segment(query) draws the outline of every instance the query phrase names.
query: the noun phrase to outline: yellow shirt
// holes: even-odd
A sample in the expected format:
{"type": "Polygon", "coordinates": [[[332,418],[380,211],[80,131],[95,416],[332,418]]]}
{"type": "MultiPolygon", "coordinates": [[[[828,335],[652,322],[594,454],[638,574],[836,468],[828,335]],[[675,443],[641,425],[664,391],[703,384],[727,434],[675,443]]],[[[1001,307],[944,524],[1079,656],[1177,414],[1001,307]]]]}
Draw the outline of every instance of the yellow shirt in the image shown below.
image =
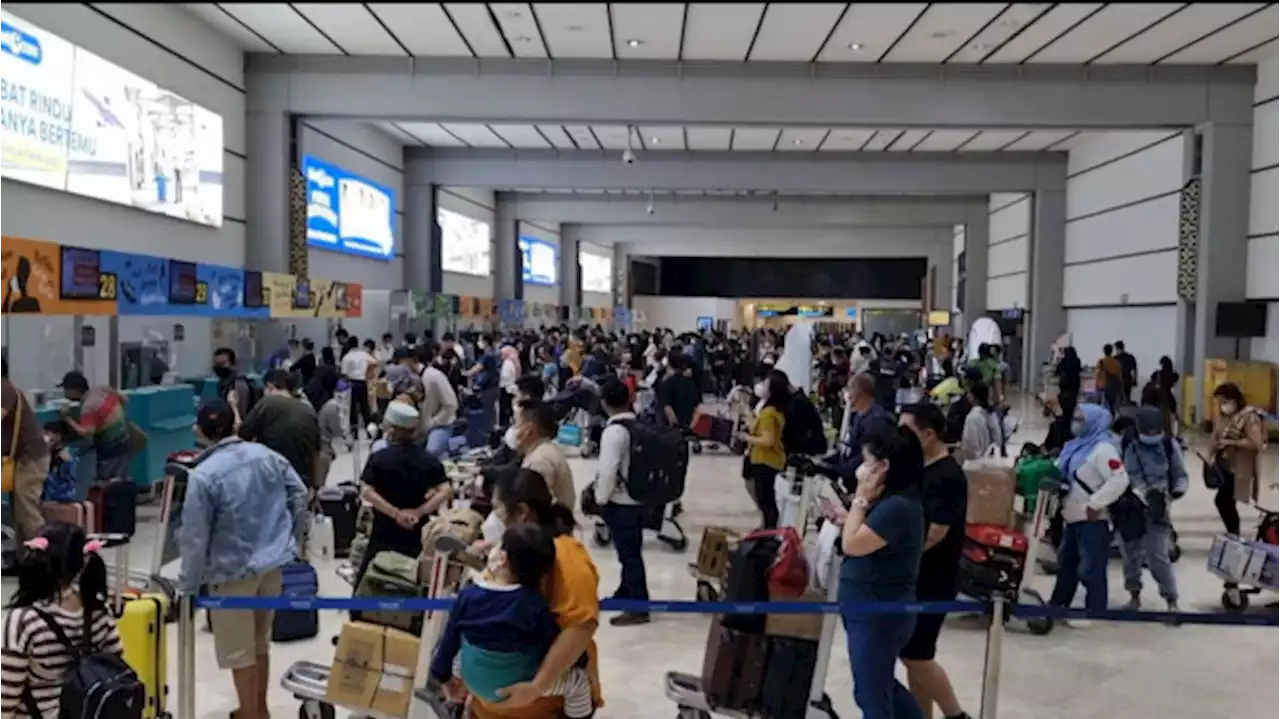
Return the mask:
{"type": "MultiPolygon", "coordinates": [[[[550,608],[562,630],[577,627],[592,621],[598,621],[600,609],[598,595],[598,572],[585,547],[572,536],[555,537],[556,563],[547,580],[543,594],[547,597],[550,608]]],[[[473,701],[473,709],[478,719],[557,719],[562,716],[563,697],[546,697],[522,709],[501,710],[499,706],[487,704],[477,699],[473,701]]],[[[598,670],[597,645],[592,641],[588,648],[588,670],[596,706],[603,706],[598,670]]]]}
{"type": "Polygon", "coordinates": [[[785,469],[786,456],[783,448],[782,437],[785,419],[781,412],[774,407],[765,407],[757,417],[752,426],[751,435],[758,437],[770,433],[774,439],[771,445],[751,445],[749,456],[749,461],[753,464],[761,464],[780,471],[785,469]]]}

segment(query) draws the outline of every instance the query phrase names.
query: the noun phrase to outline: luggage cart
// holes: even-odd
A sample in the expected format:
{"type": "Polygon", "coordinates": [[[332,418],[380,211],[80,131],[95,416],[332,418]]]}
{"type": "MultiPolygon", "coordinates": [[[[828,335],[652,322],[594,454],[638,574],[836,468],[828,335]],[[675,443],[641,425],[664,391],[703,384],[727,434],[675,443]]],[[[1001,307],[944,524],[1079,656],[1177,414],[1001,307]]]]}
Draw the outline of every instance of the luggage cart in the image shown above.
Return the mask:
{"type": "MultiPolygon", "coordinates": [[[[1207,563],[1208,571],[1223,580],[1225,585],[1221,597],[1221,604],[1224,610],[1234,614],[1244,613],[1251,604],[1250,597],[1266,591],[1273,593],[1280,591],[1275,570],[1263,568],[1253,562],[1265,562],[1263,557],[1254,558],[1252,553],[1267,551],[1255,545],[1270,545],[1267,535],[1267,527],[1274,527],[1278,513],[1262,509],[1263,514],[1253,542],[1248,542],[1239,537],[1223,534],[1214,538],[1207,563]],[[1220,559],[1227,543],[1235,543],[1247,545],[1244,551],[1250,552],[1251,561],[1240,571],[1232,571],[1222,566],[1220,559]]],[[[1276,601],[1266,605],[1271,608],[1276,606],[1276,601]]]]}
{"type": "MultiPolygon", "coordinates": [[[[298,715],[302,719],[334,719],[337,709],[327,701],[327,687],[331,670],[330,666],[310,661],[294,662],[285,672],[281,680],[281,686],[301,702],[298,715]]],[[[425,613],[420,644],[419,667],[428,665],[437,642],[443,631],[448,613],[444,611],[429,611],[425,613]]],[[[428,597],[441,597],[454,593],[457,587],[448,585],[450,566],[457,566],[449,553],[437,549],[433,559],[428,597]]],[[[445,701],[436,687],[426,687],[415,692],[415,700],[429,708],[436,719],[461,719],[464,715],[465,707],[445,701]]],[[[393,719],[361,708],[358,715],[375,719],[393,719]]]]}

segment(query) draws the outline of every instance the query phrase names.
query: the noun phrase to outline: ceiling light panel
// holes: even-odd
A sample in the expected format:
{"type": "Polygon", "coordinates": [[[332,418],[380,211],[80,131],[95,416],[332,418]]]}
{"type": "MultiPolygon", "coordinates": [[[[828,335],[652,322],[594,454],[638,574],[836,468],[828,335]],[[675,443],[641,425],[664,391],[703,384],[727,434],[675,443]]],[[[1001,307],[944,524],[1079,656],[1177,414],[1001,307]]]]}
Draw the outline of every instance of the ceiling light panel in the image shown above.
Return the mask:
{"type": "Polygon", "coordinates": [[[986,24],[1004,10],[1005,5],[993,3],[932,3],[924,14],[898,42],[883,60],[887,62],[941,62],[962,46],[986,24]]]}
{"type": "Polygon", "coordinates": [[[739,127],[734,130],[731,149],[741,151],[768,151],[773,149],[778,142],[781,130],[777,128],[745,127],[739,127]]]}
{"type": "Polygon", "coordinates": [[[815,151],[829,132],[827,128],[784,128],[778,141],[777,150],[782,151],[803,151],[810,152],[815,151]]]}
{"type": "Polygon", "coordinates": [[[468,146],[478,148],[503,148],[508,147],[507,143],[483,124],[453,123],[442,123],[442,127],[465,142],[468,146]]]}
{"type": "Polygon", "coordinates": [[[1157,25],[1119,45],[1094,61],[1100,63],[1151,63],[1224,26],[1264,6],[1262,3],[1191,3],[1181,11],[1168,17],[1157,25]]]}
{"type": "Polygon", "coordinates": [[[1101,7],[1102,3],[1060,3],[1039,17],[1022,32],[1001,47],[984,62],[990,63],[1017,63],[1022,61],[1101,7]]]}
{"type": "Polygon", "coordinates": [[[437,123],[396,122],[396,124],[400,129],[409,134],[422,143],[434,147],[466,147],[465,143],[445,130],[437,123]]]}
{"type": "Polygon", "coordinates": [[[928,3],[854,3],[841,21],[818,59],[822,62],[874,62],[888,50],[896,38],[900,36],[927,7],[928,3]],[[857,46],[858,50],[852,50],[850,46],[857,46]]]}
{"type": "Polygon", "coordinates": [[[471,54],[462,38],[454,29],[439,3],[369,3],[368,7],[396,36],[405,47],[416,56],[442,56],[465,57],[471,54]]]}
{"type": "Polygon", "coordinates": [[[875,130],[869,129],[835,128],[822,144],[821,151],[857,151],[875,134],[875,130]]]}
{"type": "Polygon", "coordinates": [[[611,8],[613,21],[616,55],[621,59],[647,59],[674,60],[679,57],[681,34],[685,7],[679,3],[612,3],[611,8]],[[640,45],[631,48],[627,42],[628,38],[642,41],[640,45]]]}
{"type": "Polygon", "coordinates": [[[508,144],[519,149],[546,149],[552,147],[534,125],[515,125],[496,124],[490,125],[490,129],[508,144]]]}
{"type": "Polygon", "coordinates": [[[547,51],[543,44],[540,32],[531,7],[526,3],[490,3],[490,7],[515,57],[522,58],[547,58],[547,51]]]}
{"type": "Polygon", "coordinates": [[[1115,46],[1127,38],[1157,23],[1180,9],[1183,5],[1176,3],[1109,3],[1099,12],[1093,15],[1029,59],[1029,63],[1084,63],[1115,46]]]}
{"type": "Polygon", "coordinates": [[[509,57],[502,35],[492,21],[487,7],[481,3],[445,3],[444,6],[478,57],[509,57]]]}
{"type": "Polygon", "coordinates": [[[746,55],[765,7],[764,3],[691,3],[688,7],[683,54],[685,60],[720,60],[741,61],[746,55]]]}
{"type": "Polygon", "coordinates": [[[974,36],[946,62],[950,63],[978,63],[996,48],[1027,26],[1053,6],[1053,3],[1016,3],[1011,5],[993,22],[974,36]]]}
{"type": "Polygon", "coordinates": [[[293,54],[341,54],[341,51],[319,33],[287,3],[276,4],[270,3],[235,4],[228,3],[221,6],[226,11],[285,52],[293,54]]]}
{"type": "Polygon", "coordinates": [[[651,126],[638,128],[643,137],[645,145],[649,151],[679,151],[685,149],[683,128],[679,126],[651,126]]]}
{"type": "Polygon", "coordinates": [[[911,129],[901,133],[890,145],[884,148],[889,151],[903,152],[912,150],[917,144],[928,137],[930,130],[911,129]]]}
{"type": "Polygon", "coordinates": [[[215,27],[221,32],[234,40],[239,47],[247,51],[265,53],[277,53],[276,49],[232,18],[212,3],[185,3],[184,7],[205,22],[215,27]]]}
{"type": "Polygon", "coordinates": [[[694,151],[722,151],[730,149],[730,141],[732,132],[731,128],[723,127],[686,127],[688,149],[694,151]]]}
{"type": "Polygon", "coordinates": [[[976,134],[978,130],[964,129],[940,129],[933,131],[915,146],[915,151],[929,151],[946,152],[955,150],[976,134]]]}
{"type": "Polygon", "coordinates": [[[556,58],[583,58],[608,59],[614,57],[610,37],[607,3],[536,3],[533,4],[552,56],[556,58]]]}
{"type": "Polygon", "coordinates": [[[539,125],[538,128],[542,133],[557,149],[568,150],[578,149],[577,147],[561,125],[539,125]]]}
{"type": "Polygon", "coordinates": [[[401,145],[415,146],[424,145],[425,143],[401,129],[397,124],[389,121],[381,121],[368,123],[379,131],[388,136],[401,145]]]}
{"type": "Polygon", "coordinates": [[[769,5],[748,59],[752,61],[808,61],[813,58],[843,12],[845,5],[838,3],[796,3],[769,5]]]}
{"type": "MultiPolygon", "coordinates": [[[[628,146],[628,135],[630,130],[627,126],[619,125],[593,125],[591,128],[602,147],[607,150],[625,150],[628,146]]],[[[630,146],[637,151],[642,149],[641,144],[632,136],[630,146]]]]}
{"type": "Polygon", "coordinates": [[[881,129],[876,131],[873,135],[864,145],[862,149],[869,151],[883,151],[901,135],[903,131],[899,129],[881,129]]]}
{"type": "Polygon", "coordinates": [[[347,52],[354,55],[401,55],[405,54],[394,38],[378,24],[377,18],[360,3],[292,3],[293,7],[347,52]]]}
{"type": "Polygon", "coordinates": [[[1267,8],[1213,34],[1161,61],[1161,64],[1196,64],[1217,63],[1276,37],[1277,27],[1280,23],[1280,10],[1276,4],[1270,4],[1267,8]]]}
{"type": "Polygon", "coordinates": [[[1072,137],[1077,132],[1069,130],[1036,130],[1004,147],[1005,151],[1041,151],[1049,148],[1072,137]]]}
{"type": "Polygon", "coordinates": [[[581,150],[599,150],[600,146],[595,137],[588,126],[580,125],[566,125],[565,130],[581,150]]]}

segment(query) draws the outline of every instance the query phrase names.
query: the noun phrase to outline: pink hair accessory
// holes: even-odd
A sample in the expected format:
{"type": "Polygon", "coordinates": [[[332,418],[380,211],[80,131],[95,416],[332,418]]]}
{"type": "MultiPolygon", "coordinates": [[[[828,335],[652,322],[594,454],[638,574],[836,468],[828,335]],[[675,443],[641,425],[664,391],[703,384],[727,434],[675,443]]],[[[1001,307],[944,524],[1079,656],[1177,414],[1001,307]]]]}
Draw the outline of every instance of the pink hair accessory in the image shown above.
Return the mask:
{"type": "Polygon", "coordinates": [[[85,554],[95,554],[104,548],[105,545],[103,541],[95,539],[87,541],[84,545],[83,550],[85,554]]]}
{"type": "Polygon", "coordinates": [[[36,537],[24,542],[24,546],[28,549],[38,551],[47,551],[49,544],[48,538],[43,537],[36,537]]]}

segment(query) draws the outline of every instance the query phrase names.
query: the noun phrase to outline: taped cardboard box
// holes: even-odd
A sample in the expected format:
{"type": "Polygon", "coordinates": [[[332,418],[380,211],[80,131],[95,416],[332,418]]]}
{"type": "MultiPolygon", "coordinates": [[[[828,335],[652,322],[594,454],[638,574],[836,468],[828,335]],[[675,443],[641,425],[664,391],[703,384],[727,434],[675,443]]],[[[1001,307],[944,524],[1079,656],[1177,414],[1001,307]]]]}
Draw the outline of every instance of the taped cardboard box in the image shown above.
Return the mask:
{"type": "Polygon", "coordinates": [[[361,622],[347,621],[341,632],[331,670],[326,696],[328,702],[345,708],[369,710],[384,715],[403,718],[408,716],[414,689],[414,673],[418,661],[419,639],[413,635],[393,628],[361,622]]]}
{"type": "Polygon", "coordinates": [[[976,462],[966,463],[964,469],[967,481],[967,501],[966,524],[976,524],[1009,527],[1013,525],[1017,484],[1015,469],[995,462],[980,460],[976,462]]]}
{"type": "Polygon", "coordinates": [[[706,527],[703,532],[696,565],[697,572],[705,577],[722,578],[726,576],[731,545],[740,540],[740,535],[732,530],[721,527],[706,527]]]}
{"type": "MultiPolygon", "coordinates": [[[[818,641],[821,635],[824,615],[820,613],[808,614],[769,614],[766,619],[765,630],[765,635],[794,638],[805,640],[818,641]]],[[[788,598],[787,601],[822,603],[826,601],[825,595],[821,591],[809,590],[798,598],[788,598]]]]}

